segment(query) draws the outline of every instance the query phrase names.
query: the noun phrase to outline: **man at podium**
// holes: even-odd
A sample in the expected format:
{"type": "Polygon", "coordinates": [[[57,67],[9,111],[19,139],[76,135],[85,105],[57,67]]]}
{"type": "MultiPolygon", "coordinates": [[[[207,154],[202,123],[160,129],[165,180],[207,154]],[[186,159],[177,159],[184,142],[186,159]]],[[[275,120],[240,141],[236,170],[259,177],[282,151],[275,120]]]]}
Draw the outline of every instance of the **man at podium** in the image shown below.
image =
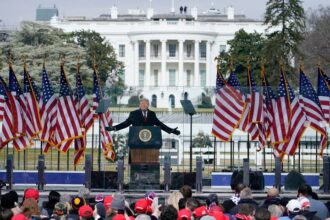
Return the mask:
{"type": "Polygon", "coordinates": [[[141,98],[139,105],[139,109],[130,112],[129,117],[123,122],[115,126],[107,127],[106,128],[107,131],[115,131],[123,129],[131,125],[136,126],[155,126],[155,125],[159,127],[163,130],[168,133],[172,133],[176,135],[180,135],[180,131],[175,128],[171,128],[167,126],[159,120],[154,112],[148,109],[149,107],[149,100],[144,98],[142,100],[141,98]]]}

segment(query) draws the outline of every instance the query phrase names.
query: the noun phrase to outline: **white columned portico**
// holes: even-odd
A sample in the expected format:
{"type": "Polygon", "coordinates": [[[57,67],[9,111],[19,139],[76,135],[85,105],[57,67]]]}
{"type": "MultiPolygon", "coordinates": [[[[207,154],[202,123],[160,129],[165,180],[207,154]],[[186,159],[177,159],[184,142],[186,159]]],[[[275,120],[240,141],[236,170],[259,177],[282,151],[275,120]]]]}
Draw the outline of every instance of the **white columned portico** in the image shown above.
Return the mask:
{"type": "Polygon", "coordinates": [[[183,48],[184,40],[179,40],[179,55],[178,72],[178,82],[179,80],[178,86],[184,86],[185,84],[184,80],[185,76],[184,78],[183,62],[183,48]]]}
{"type": "Polygon", "coordinates": [[[150,66],[150,40],[147,40],[145,41],[146,45],[146,58],[145,73],[146,71],[145,80],[145,86],[150,86],[150,78],[151,80],[150,69],[151,69],[150,66]]]}
{"type": "Polygon", "coordinates": [[[206,43],[206,86],[210,86],[211,84],[211,83],[215,84],[212,82],[211,81],[211,43],[212,42],[208,41],[206,43]]]}
{"type": "Polygon", "coordinates": [[[134,68],[135,72],[133,73],[134,75],[134,79],[135,79],[133,83],[134,86],[138,86],[139,84],[139,41],[137,40],[133,42],[134,46],[134,68]]]}
{"type": "Polygon", "coordinates": [[[194,86],[198,86],[200,85],[200,81],[199,72],[200,72],[199,67],[199,46],[200,42],[199,40],[195,40],[194,49],[194,86]]]}
{"type": "Polygon", "coordinates": [[[164,40],[161,40],[161,69],[160,86],[165,86],[167,85],[166,68],[166,58],[167,60],[166,51],[166,42],[168,41],[164,40]]]}

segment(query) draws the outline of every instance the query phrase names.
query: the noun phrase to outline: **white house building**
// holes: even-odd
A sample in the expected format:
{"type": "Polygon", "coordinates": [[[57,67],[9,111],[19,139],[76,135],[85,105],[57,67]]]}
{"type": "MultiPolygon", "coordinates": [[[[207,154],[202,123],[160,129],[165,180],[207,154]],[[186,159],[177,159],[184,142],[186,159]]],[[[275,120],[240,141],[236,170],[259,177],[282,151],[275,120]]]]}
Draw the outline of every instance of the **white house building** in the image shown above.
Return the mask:
{"type": "Polygon", "coordinates": [[[128,87],[127,95],[120,100],[122,104],[128,101],[129,95],[134,93],[150,99],[153,107],[168,108],[181,108],[180,99],[189,98],[194,104],[198,104],[203,93],[212,97],[216,79],[216,63],[213,59],[223,50],[228,50],[227,41],[232,39],[237,31],[242,28],[247,32],[265,33],[263,22],[247,18],[243,15],[235,15],[234,8],[228,6],[226,14],[222,14],[217,10],[213,8],[199,15],[197,7],[192,8],[190,15],[185,8],[181,8],[180,13],[175,13],[172,7],[172,12],[165,14],[155,14],[153,8],[148,8],[146,13],[140,10],[128,10],[128,14],[119,14],[117,7],[113,6],[109,14],[103,14],[96,18],[87,18],[83,16],[75,17],[53,17],[50,22],[51,25],[66,31],[90,30],[98,32],[114,46],[119,60],[125,64],[124,82],[128,87]]]}

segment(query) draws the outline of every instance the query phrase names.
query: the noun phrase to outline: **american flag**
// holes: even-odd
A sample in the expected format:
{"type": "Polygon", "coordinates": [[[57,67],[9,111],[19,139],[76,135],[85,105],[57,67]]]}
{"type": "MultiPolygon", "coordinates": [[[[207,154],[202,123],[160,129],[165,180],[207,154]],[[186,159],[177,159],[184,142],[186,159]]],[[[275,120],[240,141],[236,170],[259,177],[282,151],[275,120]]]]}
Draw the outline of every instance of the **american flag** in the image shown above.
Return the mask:
{"type": "Polygon", "coordinates": [[[57,117],[55,137],[56,143],[58,143],[58,147],[60,151],[66,152],[71,145],[61,144],[69,140],[79,138],[83,136],[81,126],[80,120],[78,114],[76,110],[76,106],[75,101],[73,97],[71,89],[65,75],[63,65],[61,65],[60,82],[60,94],[58,99],[57,110],[57,117]]]}
{"type": "Polygon", "coordinates": [[[263,101],[262,96],[258,88],[257,87],[255,82],[252,76],[251,75],[250,66],[249,64],[247,75],[248,86],[250,91],[250,96],[251,98],[250,103],[251,103],[249,115],[249,122],[256,123],[258,123],[262,121],[263,110],[262,105],[263,107],[263,101]]]}
{"type": "MultiPolygon", "coordinates": [[[[103,153],[105,157],[111,160],[115,160],[115,153],[113,149],[113,142],[110,133],[105,130],[105,126],[106,127],[112,126],[112,119],[109,112],[108,109],[105,113],[101,113],[97,115],[94,115],[99,117],[100,127],[101,128],[99,132],[101,132],[101,145],[103,149],[103,153]]],[[[93,92],[93,109],[94,111],[98,108],[99,103],[102,99],[101,91],[99,86],[97,73],[95,68],[94,67],[93,78],[93,87],[94,85],[93,92]]]]}
{"type": "Polygon", "coordinates": [[[23,92],[21,89],[15,74],[13,70],[11,64],[9,67],[9,84],[10,98],[12,101],[12,111],[14,127],[14,131],[16,132],[16,136],[13,141],[13,145],[17,151],[23,150],[30,145],[29,139],[33,133],[31,126],[31,120],[29,117],[29,113],[27,112],[26,105],[23,92]]]}
{"type": "Polygon", "coordinates": [[[56,122],[57,108],[57,99],[55,95],[49,80],[48,75],[45,68],[43,68],[42,75],[42,95],[39,103],[41,119],[42,127],[42,131],[40,135],[40,140],[44,142],[46,142],[44,149],[43,147],[44,152],[48,152],[48,151],[50,147],[55,145],[54,141],[54,135],[56,122]]]}
{"type": "Polygon", "coordinates": [[[15,135],[13,132],[14,131],[13,126],[14,126],[13,122],[13,118],[11,112],[11,108],[9,98],[9,92],[7,88],[6,84],[0,75],[0,121],[2,126],[0,128],[0,137],[1,135],[0,144],[0,149],[2,149],[7,143],[13,139],[14,139],[15,135]]]}
{"type": "MultiPolygon", "coordinates": [[[[244,111],[241,120],[240,119],[239,129],[248,133],[251,135],[251,140],[255,140],[259,137],[260,131],[258,124],[254,123],[252,123],[252,117],[259,113],[255,112],[258,111],[257,108],[256,104],[261,107],[261,105],[259,105],[263,102],[258,102],[259,100],[255,98],[259,95],[254,94],[255,92],[253,91],[257,91],[256,88],[251,88],[252,86],[256,87],[256,86],[250,72],[250,66],[248,66],[247,77],[247,86],[246,103],[244,111]]],[[[261,120],[261,117],[260,119],[257,120],[261,120]]]]}
{"type": "Polygon", "coordinates": [[[78,139],[75,139],[75,149],[74,164],[76,165],[84,154],[84,153],[86,146],[86,134],[88,130],[92,125],[94,121],[93,116],[93,114],[89,106],[88,102],[83,86],[79,70],[79,66],[78,69],[76,76],[76,104],[78,115],[82,124],[83,128],[83,137],[78,139]]]}
{"type": "Polygon", "coordinates": [[[321,68],[318,68],[318,83],[317,92],[321,107],[324,117],[329,124],[330,122],[330,90],[328,81],[325,79],[327,78],[321,68]]]}
{"type": "MultiPolygon", "coordinates": [[[[290,123],[290,127],[287,137],[288,135],[288,142],[279,144],[278,149],[281,152],[285,153],[285,154],[294,155],[297,148],[299,144],[301,138],[306,128],[305,121],[306,123],[306,116],[299,102],[299,97],[295,96],[294,92],[288,82],[289,98],[290,96],[291,112],[292,114],[290,123]]],[[[281,157],[283,158],[284,155],[281,157]]]]}
{"type": "Polygon", "coordinates": [[[321,105],[317,95],[312,85],[309,80],[301,69],[300,70],[300,102],[306,115],[308,123],[309,122],[310,122],[310,126],[321,133],[321,153],[320,153],[322,156],[323,151],[327,144],[328,136],[327,138],[327,133],[325,127],[325,120],[321,109],[321,105]]]}
{"type": "Polygon", "coordinates": [[[217,72],[216,88],[217,90],[215,107],[213,117],[213,121],[212,134],[218,138],[224,141],[230,141],[232,134],[237,126],[238,126],[243,113],[245,104],[243,99],[243,95],[241,94],[240,90],[236,90],[234,86],[238,89],[240,89],[234,73],[232,72],[229,78],[231,83],[226,83],[221,74],[219,70],[217,72]]]}
{"type": "Polygon", "coordinates": [[[14,133],[21,134],[25,134],[26,132],[26,127],[22,115],[22,111],[20,103],[20,95],[23,94],[23,93],[18,83],[18,81],[13,70],[11,64],[9,67],[9,92],[10,90],[9,99],[11,103],[11,104],[13,119],[13,123],[15,124],[14,129],[14,133]]]}
{"type": "Polygon", "coordinates": [[[36,94],[35,87],[33,87],[33,81],[28,72],[26,69],[25,64],[24,66],[24,103],[26,111],[26,116],[31,124],[30,124],[26,126],[30,128],[31,132],[30,136],[33,137],[38,134],[41,130],[41,124],[40,111],[36,94]]]}
{"type": "Polygon", "coordinates": [[[277,110],[276,99],[276,97],[271,87],[270,86],[268,81],[266,77],[264,67],[262,67],[261,75],[262,79],[263,91],[263,129],[265,134],[267,138],[270,136],[273,122],[274,114],[274,110],[277,110]]]}
{"type": "Polygon", "coordinates": [[[289,130],[289,125],[291,118],[291,114],[290,103],[289,94],[287,86],[287,82],[284,75],[283,70],[281,67],[280,80],[280,82],[277,93],[276,104],[276,109],[274,109],[274,117],[272,126],[272,130],[271,132],[273,136],[272,141],[273,144],[277,144],[282,143],[288,141],[287,136],[287,134],[289,130]]]}

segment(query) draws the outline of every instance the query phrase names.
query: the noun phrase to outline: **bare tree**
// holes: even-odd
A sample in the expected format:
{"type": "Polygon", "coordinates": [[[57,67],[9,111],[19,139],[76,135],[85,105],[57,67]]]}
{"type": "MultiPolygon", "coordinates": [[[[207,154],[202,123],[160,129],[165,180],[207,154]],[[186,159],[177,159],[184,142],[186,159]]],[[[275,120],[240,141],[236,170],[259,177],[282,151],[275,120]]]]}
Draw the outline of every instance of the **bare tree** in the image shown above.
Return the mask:
{"type": "MultiPolygon", "coordinates": [[[[330,61],[330,40],[329,42],[330,36],[330,6],[327,7],[320,7],[319,9],[307,12],[307,17],[305,38],[301,45],[301,50],[304,55],[305,59],[304,64],[307,71],[312,73],[316,73],[316,66],[319,61],[323,67],[329,69],[330,61]]],[[[315,81],[318,74],[311,74],[311,76],[315,81]]]]}

